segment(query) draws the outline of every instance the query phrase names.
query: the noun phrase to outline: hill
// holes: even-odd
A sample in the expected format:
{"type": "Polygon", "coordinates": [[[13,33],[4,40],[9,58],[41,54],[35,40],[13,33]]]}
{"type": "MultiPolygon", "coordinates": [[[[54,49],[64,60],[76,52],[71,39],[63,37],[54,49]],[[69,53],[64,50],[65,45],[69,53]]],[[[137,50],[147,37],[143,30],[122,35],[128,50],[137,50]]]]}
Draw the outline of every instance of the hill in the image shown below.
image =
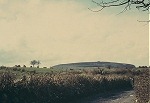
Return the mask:
{"type": "Polygon", "coordinates": [[[82,69],[85,68],[83,69],[88,68],[127,68],[128,69],[135,68],[135,66],[131,64],[120,63],[110,62],[103,62],[97,61],[99,62],[81,62],[75,63],[61,64],[53,66],[54,70],[55,68],[60,69],[69,69],[67,68],[76,69],[82,69]]]}

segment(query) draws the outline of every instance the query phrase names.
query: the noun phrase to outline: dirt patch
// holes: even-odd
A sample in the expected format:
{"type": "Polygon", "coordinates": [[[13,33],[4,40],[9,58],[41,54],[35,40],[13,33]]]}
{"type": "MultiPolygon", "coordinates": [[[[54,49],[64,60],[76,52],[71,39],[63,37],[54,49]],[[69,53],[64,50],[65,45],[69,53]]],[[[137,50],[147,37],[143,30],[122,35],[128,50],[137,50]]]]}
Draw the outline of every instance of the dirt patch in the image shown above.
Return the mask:
{"type": "Polygon", "coordinates": [[[100,94],[90,97],[85,98],[81,100],[74,102],[71,103],[134,103],[135,99],[134,91],[132,90],[129,91],[117,92],[106,93],[108,94],[104,93],[106,94],[100,94]]]}

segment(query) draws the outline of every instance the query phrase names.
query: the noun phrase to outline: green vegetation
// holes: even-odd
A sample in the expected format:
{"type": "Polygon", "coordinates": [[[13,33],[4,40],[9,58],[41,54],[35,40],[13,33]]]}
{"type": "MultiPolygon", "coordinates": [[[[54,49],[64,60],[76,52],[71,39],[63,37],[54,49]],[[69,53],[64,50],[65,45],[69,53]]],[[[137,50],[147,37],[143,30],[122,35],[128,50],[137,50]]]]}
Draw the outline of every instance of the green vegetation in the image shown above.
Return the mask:
{"type": "Polygon", "coordinates": [[[148,103],[149,100],[150,102],[150,73],[149,69],[142,69],[141,72],[143,72],[139,75],[136,75],[134,78],[135,83],[134,84],[134,89],[137,100],[138,103],[148,103]]]}
{"type": "Polygon", "coordinates": [[[42,63],[38,60],[39,61],[35,60],[33,60],[29,63],[34,67],[36,64],[39,69],[39,65],[42,63]]]}
{"type": "MultiPolygon", "coordinates": [[[[3,103],[69,103],[74,100],[82,97],[86,97],[87,96],[114,90],[120,90],[131,89],[132,85],[131,78],[137,77],[144,74],[144,70],[138,69],[129,70],[127,69],[97,69],[91,70],[93,69],[79,70],[66,70],[60,71],[60,69],[38,68],[28,68],[14,67],[10,68],[6,67],[1,67],[0,70],[0,102],[3,103]]],[[[134,87],[135,90],[140,90],[142,89],[137,89],[135,85],[134,87]]],[[[136,96],[138,99],[142,97],[139,95],[140,96],[136,96]]],[[[141,98],[147,98],[147,95],[143,97],[141,98]]],[[[143,101],[143,99],[139,100],[143,101]]]]}

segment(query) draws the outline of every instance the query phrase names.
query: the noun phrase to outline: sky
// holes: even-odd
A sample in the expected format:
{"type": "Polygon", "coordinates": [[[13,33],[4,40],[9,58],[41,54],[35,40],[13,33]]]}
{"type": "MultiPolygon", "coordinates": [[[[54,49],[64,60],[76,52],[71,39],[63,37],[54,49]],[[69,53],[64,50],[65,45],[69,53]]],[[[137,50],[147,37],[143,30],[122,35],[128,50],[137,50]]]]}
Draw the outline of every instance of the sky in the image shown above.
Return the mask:
{"type": "Polygon", "coordinates": [[[100,8],[89,0],[0,0],[0,65],[13,66],[17,64],[29,66],[31,60],[41,60],[41,66],[45,66],[49,67],[58,64],[64,63],[68,63],[84,61],[105,61],[127,63],[133,64],[137,66],[140,65],[149,65],[149,25],[144,22],[137,22],[149,19],[148,18],[148,14],[144,12],[139,11],[133,8],[123,13],[119,13],[124,9],[124,7],[112,8],[108,8],[104,9],[100,12],[93,12],[88,9],[89,8],[93,10],[99,10],[100,8]]]}

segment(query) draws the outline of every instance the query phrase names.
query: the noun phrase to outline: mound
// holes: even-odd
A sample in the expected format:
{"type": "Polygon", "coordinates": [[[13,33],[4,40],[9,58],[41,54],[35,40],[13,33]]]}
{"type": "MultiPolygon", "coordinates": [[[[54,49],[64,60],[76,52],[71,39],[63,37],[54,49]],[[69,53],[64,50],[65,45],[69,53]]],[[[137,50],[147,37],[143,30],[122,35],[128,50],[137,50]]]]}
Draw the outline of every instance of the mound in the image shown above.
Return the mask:
{"type": "Polygon", "coordinates": [[[71,68],[75,69],[73,68],[81,68],[79,69],[86,68],[124,68],[128,69],[135,68],[135,66],[131,64],[120,63],[110,62],[103,62],[97,61],[99,62],[81,62],[75,63],[61,64],[53,66],[53,68],[62,69],[60,68],[66,69],[71,68]]]}

